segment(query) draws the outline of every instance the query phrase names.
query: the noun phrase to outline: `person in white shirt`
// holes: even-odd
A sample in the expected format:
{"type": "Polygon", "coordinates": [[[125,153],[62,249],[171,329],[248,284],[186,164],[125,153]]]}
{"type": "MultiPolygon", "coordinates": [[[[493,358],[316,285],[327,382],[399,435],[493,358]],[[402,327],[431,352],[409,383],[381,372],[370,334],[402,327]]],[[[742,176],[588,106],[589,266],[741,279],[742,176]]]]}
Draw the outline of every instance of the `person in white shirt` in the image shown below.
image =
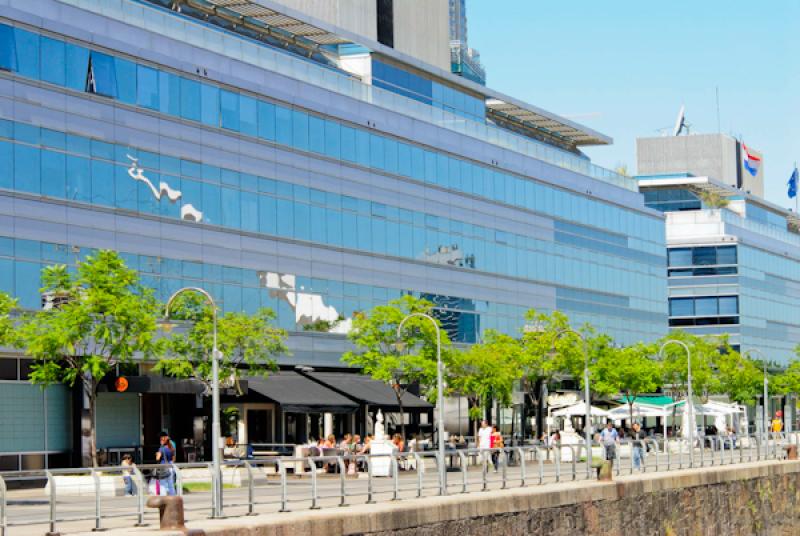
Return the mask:
{"type": "Polygon", "coordinates": [[[478,432],[478,448],[483,449],[491,449],[491,441],[492,429],[489,425],[487,420],[482,420],[480,428],[478,432]]]}

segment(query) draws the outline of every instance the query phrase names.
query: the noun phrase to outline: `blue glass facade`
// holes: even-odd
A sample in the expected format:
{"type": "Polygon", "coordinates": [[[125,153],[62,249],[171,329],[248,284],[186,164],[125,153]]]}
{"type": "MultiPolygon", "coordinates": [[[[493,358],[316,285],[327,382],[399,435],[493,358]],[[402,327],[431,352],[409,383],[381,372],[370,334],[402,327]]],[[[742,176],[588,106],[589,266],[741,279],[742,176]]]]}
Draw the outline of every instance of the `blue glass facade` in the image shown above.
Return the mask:
{"type": "MultiPolygon", "coordinates": [[[[17,5],[3,9],[0,21],[0,289],[19,298],[25,308],[40,307],[39,269],[54,262],[72,263],[99,248],[115,248],[162,298],[183,285],[204,286],[230,311],[273,307],[280,325],[290,331],[291,363],[337,367],[347,346],[343,334],[352,315],[407,293],[428,298],[454,341],[472,343],[488,328],[518,334],[526,309],[564,310],[577,326],[588,321],[623,344],[655,339],[667,330],[666,250],[662,215],[646,207],[639,193],[452,130],[423,122],[230,57],[131,26],[52,0],[41,0],[61,15],[57,21],[17,5]],[[345,319],[338,333],[309,333],[305,326],[341,316],[345,319]],[[163,50],[180,50],[182,55],[164,56],[163,50]]],[[[415,100],[470,120],[485,121],[480,100],[433,81],[399,74],[383,63],[383,81],[428,100],[415,100]]],[[[212,42],[218,32],[197,22],[182,22],[212,42]]],[[[153,9],[123,0],[123,9],[153,9]]],[[[553,147],[552,159],[563,152],[553,147]]]]}

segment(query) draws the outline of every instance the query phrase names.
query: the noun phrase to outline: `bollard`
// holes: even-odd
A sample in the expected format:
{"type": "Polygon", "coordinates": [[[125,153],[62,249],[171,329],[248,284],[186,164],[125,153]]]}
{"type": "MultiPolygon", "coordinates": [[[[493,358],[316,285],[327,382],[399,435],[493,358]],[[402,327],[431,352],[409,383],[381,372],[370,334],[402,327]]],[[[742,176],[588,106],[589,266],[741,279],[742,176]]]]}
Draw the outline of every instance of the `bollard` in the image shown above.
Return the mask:
{"type": "Polygon", "coordinates": [[[94,485],[95,495],[95,526],[93,531],[98,531],[102,530],[101,525],[101,500],[100,496],[101,492],[100,487],[100,479],[98,474],[95,468],[90,469],[94,485]]]}
{"type": "Polygon", "coordinates": [[[598,468],[598,473],[597,475],[598,481],[613,481],[613,464],[614,466],[613,460],[606,460],[601,463],[598,468]]]}
{"type": "Polygon", "coordinates": [[[178,530],[183,532],[188,536],[202,536],[206,533],[200,529],[186,529],[185,525],[183,496],[150,496],[147,501],[147,508],[159,508],[159,514],[160,530],[178,530]]]}
{"type": "Polygon", "coordinates": [[[467,493],[468,487],[468,459],[466,453],[460,451],[456,451],[459,456],[462,475],[462,489],[461,493],[467,493]]]}

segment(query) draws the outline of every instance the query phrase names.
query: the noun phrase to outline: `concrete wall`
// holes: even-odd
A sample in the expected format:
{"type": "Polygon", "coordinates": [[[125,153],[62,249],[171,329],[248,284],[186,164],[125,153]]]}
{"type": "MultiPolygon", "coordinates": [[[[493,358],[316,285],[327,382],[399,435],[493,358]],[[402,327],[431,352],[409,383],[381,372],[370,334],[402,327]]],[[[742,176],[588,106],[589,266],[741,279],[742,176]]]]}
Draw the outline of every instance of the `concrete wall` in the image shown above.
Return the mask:
{"type": "Polygon", "coordinates": [[[642,175],[690,172],[696,176],[707,176],[722,181],[727,184],[737,188],[737,170],[739,166],[736,150],[736,140],[728,136],[719,134],[704,134],[706,135],[669,136],[637,139],[637,174],[642,175]]]}
{"type": "MultiPolygon", "coordinates": [[[[395,0],[393,4],[394,16],[394,49],[445,70],[450,71],[449,40],[449,5],[447,0],[395,0]]],[[[377,15],[376,0],[278,0],[281,4],[341,28],[376,41],[377,37],[377,15]]]]}
{"type": "Polygon", "coordinates": [[[258,535],[263,536],[359,535],[368,536],[418,536],[527,535],[556,536],[581,535],[640,536],[715,535],[750,536],[754,534],[772,536],[796,534],[800,521],[800,509],[795,508],[800,496],[800,462],[779,461],[621,477],[610,483],[580,482],[480,493],[336,508],[233,519],[203,521],[202,526],[208,536],[258,535]]]}

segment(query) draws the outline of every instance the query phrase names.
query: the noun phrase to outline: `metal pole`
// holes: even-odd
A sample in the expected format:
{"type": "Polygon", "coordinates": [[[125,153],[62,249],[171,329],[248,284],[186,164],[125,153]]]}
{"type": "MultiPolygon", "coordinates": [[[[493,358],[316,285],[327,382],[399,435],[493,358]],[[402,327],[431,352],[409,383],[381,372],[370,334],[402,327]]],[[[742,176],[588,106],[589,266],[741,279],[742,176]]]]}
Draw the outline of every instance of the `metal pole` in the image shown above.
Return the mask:
{"type": "Polygon", "coordinates": [[[212,501],[213,505],[212,512],[212,518],[223,517],[223,490],[220,459],[219,443],[221,430],[220,425],[219,374],[219,353],[217,345],[217,306],[210,293],[199,287],[184,287],[174,292],[167,301],[165,309],[165,317],[169,319],[169,307],[178,295],[185,292],[196,292],[204,296],[212,308],[213,327],[212,364],[212,468],[213,475],[212,482],[212,501]]]}
{"type": "Polygon", "coordinates": [[[767,361],[763,351],[756,349],[751,349],[744,351],[745,355],[752,353],[758,354],[761,358],[763,366],[763,395],[762,418],[762,438],[768,446],[768,399],[769,401],[768,388],[767,361]]]}
{"type": "Polygon", "coordinates": [[[435,319],[428,315],[423,313],[413,313],[406,316],[399,324],[397,330],[397,337],[399,338],[403,324],[410,318],[415,317],[420,317],[428,319],[433,325],[437,336],[436,342],[437,346],[437,402],[438,424],[437,428],[438,444],[438,452],[441,462],[438,466],[439,479],[440,485],[440,495],[447,495],[445,457],[444,416],[444,382],[443,377],[444,373],[444,369],[441,357],[441,331],[435,319]]]}
{"type": "Polygon", "coordinates": [[[677,344],[683,347],[687,354],[687,408],[689,424],[689,468],[693,467],[693,445],[695,426],[693,411],[693,398],[692,387],[691,364],[691,353],[689,348],[683,341],[671,339],[664,342],[659,350],[659,356],[661,356],[665,347],[670,344],[677,344]]]}

